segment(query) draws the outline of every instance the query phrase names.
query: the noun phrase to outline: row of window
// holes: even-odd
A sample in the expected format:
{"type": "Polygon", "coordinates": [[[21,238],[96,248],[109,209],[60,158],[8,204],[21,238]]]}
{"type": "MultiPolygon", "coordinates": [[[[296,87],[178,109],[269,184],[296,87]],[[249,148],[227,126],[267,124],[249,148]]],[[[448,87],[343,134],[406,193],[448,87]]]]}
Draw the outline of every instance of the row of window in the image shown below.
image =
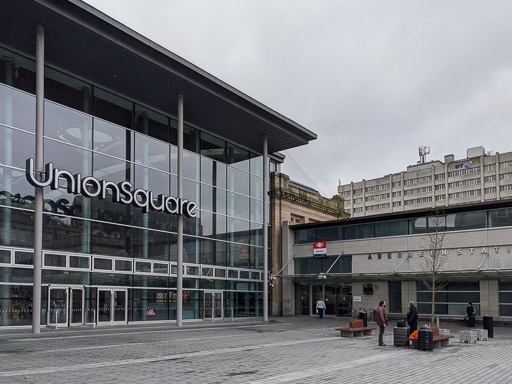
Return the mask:
{"type": "Polygon", "coordinates": [[[389,193],[385,193],[387,194],[382,194],[378,195],[370,196],[365,197],[365,201],[374,201],[378,200],[389,199],[390,195],[389,193]]]}
{"type": "Polygon", "coordinates": [[[448,176],[451,178],[452,177],[456,177],[473,174],[480,173],[480,167],[473,167],[475,168],[470,168],[457,170],[448,172],[448,176]]]}
{"type": "Polygon", "coordinates": [[[452,193],[448,195],[449,199],[456,199],[470,197],[476,196],[480,196],[481,194],[481,190],[479,189],[475,189],[477,190],[461,191],[463,192],[452,193]]]}
{"type": "Polygon", "coordinates": [[[449,183],[449,188],[457,188],[470,186],[479,184],[481,183],[481,179],[479,178],[473,178],[475,179],[464,180],[456,182],[449,183]]]}
{"type": "MultiPolygon", "coordinates": [[[[177,261],[177,235],[173,233],[145,229],[101,222],[93,222],[65,217],[44,214],[43,219],[43,248],[49,251],[104,255],[128,258],[145,258],[161,261],[177,261]]],[[[196,237],[184,235],[184,262],[223,266],[232,265],[245,268],[259,268],[262,264],[263,249],[262,244],[263,228],[251,229],[248,225],[245,230],[240,229],[238,223],[232,223],[231,232],[214,234],[209,237],[196,237]]],[[[0,208],[0,245],[10,247],[33,248],[34,244],[33,212],[0,208]]],[[[185,221],[184,232],[189,232],[189,226],[185,221]]]]}
{"type": "MultiPolygon", "coordinates": [[[[177,263],[171,262],[154,261],[145,259],[134,259],[91,255],[43,252],[42,268],[46,269],[75,271],[112,272],[124,274],[136,274],[177,276],[177,263]]],[[[210,279],[221,279],[262,280],[262,271],[222,267],[214,265],[193,264],[183,263],[183,277],[198,277],[210,279]]],[[[0,248],[0,266],[4,266],[23,268],[33,268],[33,251],[25,249],[14,249],[0,248]]]]}
{"type": "Polygon", "coordinates": [[[424,217],[409,219],[393,220],[359,224],[340,225],[311,229],[297,229],[294,234],[295,244],[299,244],[312,243],[318,241],[339,241],[379,237],[400,236],[428,233],[436,230],[441,231],[453,231],[492,228],[508,226],[512,226],[512,208],[503,208],[499,209],[487,210],[469,212],[464,212],[431,217],[424,217]]]}
{"type": "Polygon", "coordinates": [[[432,198],[430,195],[429,197],[417,198],[419,199],[405,200],[404,202],[404,206],[413,205],[418,205],[427,203],[432,202],[432,198]]]}
{"type": "Polygon", "coordinates": [[[428,193],[432,191],[432,186],[427,186],[429,187],[416,188],[414,189],[404,190],[404,196],[406,196],[414,194],[428,193]]]}
{"type": "Polygon", "coordinates": [[[381,204],[368,206],[366,207],[366,211],[371,211],[384,209],[388,209],[390,205],[388,204],[390,203],[384,203],[386,204],[381,204]]]}
{"type": "Polygon", "coordinates": [[[384,183],[386,184],[382,184],[368,187],[365,188],[365,192],[373,192],[378,191],[385,190],[389,189],[389,183],[384,183]]]}
{"type": "Polygon", "coordinates": [[[411,185],[422,184],[426,183],[431,182],[431,176],[427,176],[423,177],[415,178],[412,179],[404,180],[404,186],[411,185]]]}

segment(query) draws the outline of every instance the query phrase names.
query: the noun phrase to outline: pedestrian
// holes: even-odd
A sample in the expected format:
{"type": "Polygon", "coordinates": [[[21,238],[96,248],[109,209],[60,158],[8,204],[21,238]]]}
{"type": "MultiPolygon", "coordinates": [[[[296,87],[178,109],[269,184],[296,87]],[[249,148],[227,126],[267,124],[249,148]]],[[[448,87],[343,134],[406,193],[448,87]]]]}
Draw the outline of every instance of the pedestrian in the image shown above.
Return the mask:
{"type": "Polygon", "coordinates": [[[383,341],[384,332],[387,325],[388,320],[385,308],[386,306],[386,302],[381,300],[379,303],[379,307],[377,311],[377,323],[379,326],[379,346],[386,346],[383,341]]]}
{"type": "Polygon", "coordinates": [[[467,307],[466,309],[466,313],[465,322],[467,326],[472,327],[473,327],[475,323],[474,318],[475,314],[474,307],[473,307],[471,302],[469,302],[467,307]]]}
{"type": "Polygon", "coordinates": [[[324,311],[326,307],[326,305],[324,301],[320,298],[317,302],[316,305],[317,313],[319,314],[319,318],[322,319],[323,317],[324,311]]]}
{"type": "Polygon", "coordinates": [[[417,326],[418,314],[417,310],[414,304],[415,303],[411,301],[409,304],[409,309],[407,315],[407,322],[409,326],[409,336],[411,335],[410,334],[417,330],[417,326]]]}

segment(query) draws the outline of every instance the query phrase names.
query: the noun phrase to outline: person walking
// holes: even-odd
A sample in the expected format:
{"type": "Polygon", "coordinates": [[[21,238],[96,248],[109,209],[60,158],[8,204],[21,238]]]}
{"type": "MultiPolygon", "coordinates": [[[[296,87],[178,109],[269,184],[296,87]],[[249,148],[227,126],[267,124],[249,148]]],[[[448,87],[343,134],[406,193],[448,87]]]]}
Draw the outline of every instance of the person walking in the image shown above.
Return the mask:
{"type": "Polygon", "coordinates": [[[407,322],[409,326],[409,336],[415,331],[417,330],[418,313],[416,308],[414,304],[415,303],[411,301],[409,304],[409,309],[407,315],[407,322]]]}
{"type": "Polygon", "coordinates": [[[317,302],[316,305],[317,313],[319,314],[319,318],[322,319],[323,317],[324,311],[326,307],[326,305],[324,301],[320,298],[317,302]]]}
{"type": "Polygon", "coordinates": [[[381,300],[379,303],[379,307],[377,311],[377,323],[379,326],[379,346],[386,346],[383,341],[384,332],[387,325],[388,320],[385,308],[386,306],[386,302],[381,300]]]}

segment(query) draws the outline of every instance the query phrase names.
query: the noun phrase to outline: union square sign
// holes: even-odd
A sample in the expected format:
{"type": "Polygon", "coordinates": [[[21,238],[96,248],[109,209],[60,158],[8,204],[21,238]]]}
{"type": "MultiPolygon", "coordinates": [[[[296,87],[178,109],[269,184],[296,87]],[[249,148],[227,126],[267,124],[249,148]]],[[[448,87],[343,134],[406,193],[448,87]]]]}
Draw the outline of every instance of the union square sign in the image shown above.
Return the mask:
{"type": "Polygon", "coordinates": [[[176,215],[184,215],[189,218],[193,218],[197,217],[197,203],[179,198],[162,194],[155,196],[153,192],[138,188],[134,189],[132,184],[128,181],[124,181],[117,183],[111,181],[99,180],[92,176],[83,176],[79,173],[73,175],[71,172],[55,168],[52,162],[46,164],[44,173],[46,177],[42,180],[37,180],[34,175],[34,159],[30,158],[26,160],[26,177],[29,183],[35,187],[49,187],[53,190],[59,189],[61,180],[65,181],[67,192],[76,195],[81,195],[88,198],[92,198],[96,197],[103,200],[111,193],[113,202],[126,205],[129,204],[142,209],[145,214],[151,210],[163,212],[176,215]]]}

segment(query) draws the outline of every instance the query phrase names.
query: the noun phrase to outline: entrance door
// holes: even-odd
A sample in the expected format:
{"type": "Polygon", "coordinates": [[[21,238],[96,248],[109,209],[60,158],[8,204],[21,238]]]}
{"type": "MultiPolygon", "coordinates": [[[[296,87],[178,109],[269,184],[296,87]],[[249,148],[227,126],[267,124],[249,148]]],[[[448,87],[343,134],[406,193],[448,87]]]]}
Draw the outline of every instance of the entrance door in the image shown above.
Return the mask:
{"type": "Polygon", "coordinates": [[[335,286],[331,286],[325,285],[324,289],[325,295],[325,300],[326,306],[325,315],[336,315],[336,288],[335,286]]]}
{"type": "Polygon", "coordinates": [[[47,323],[49,326],[66,327],[68,326],[68,288],[58,287],[49,287],[49,294],[47,316],[47,323]]]}
{"type": "Polygon", "coordinates": [[[127,323],[127,291],[122,289],[112,289],[98,288],[98,324],[104,324],[127,323]]]}
{"type": "Polygon", "coordinates": [[[69,307],[70,315],[69,322],[70,326],[79,326],[84,324],[84,311],[85,297],[83,288],[69,288],[69,303],[70,303],[69,307]]]}
{"type": "Polygon", "coordinates": [[[212,320],[219,319],[223,319],[223,305],[222,307],[223,299],[223,295],[222,291],[204,291],[204,319],[212,320]]]}

